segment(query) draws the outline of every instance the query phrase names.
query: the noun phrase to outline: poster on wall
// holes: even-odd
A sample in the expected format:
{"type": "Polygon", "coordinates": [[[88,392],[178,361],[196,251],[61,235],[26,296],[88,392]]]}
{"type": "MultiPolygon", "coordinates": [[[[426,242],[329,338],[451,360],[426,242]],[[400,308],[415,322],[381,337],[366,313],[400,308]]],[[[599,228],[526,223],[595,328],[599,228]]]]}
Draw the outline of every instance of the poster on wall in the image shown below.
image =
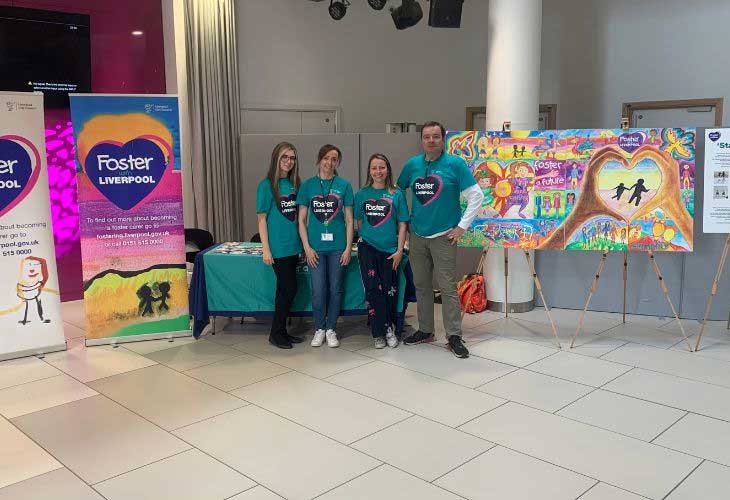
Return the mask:
{"type": "Polygon", "coordinates": [[[447,151],[465,158],[485,197],[478,216],[459,242],[461,246],[476,247],[488,246],[526,249],[644,251],[690,252],[693,247],[694,182],[695,170],[695,129],[666,128],[662,129],[603,129],[499,132],[451,131],[447,132],[447,151]]]}
{"type": "Polygon", "coordinates": [[[31,93],[0,93],[0,274],[3,278],[0,288],[0,360],[61,350],[65,348],[50,210],[44,135],[43,95],[31,93]]]}
{"type": "Polygon", "coordinates": [[[190,335],[185,258],[178,101],[177,96],[71,94],[71,111],[76,147],[83,283],[86,314],[87,344],[113,343],[174,336],[190,335]]]}
{"type": "Polygon", "coordinates": [[[730,128],[722,128],[718,129],[706,129],[705,134],[704,194],[703,215],[703,233],[730,233],[730,185],[728,180],[730,176],[730,128]]]}

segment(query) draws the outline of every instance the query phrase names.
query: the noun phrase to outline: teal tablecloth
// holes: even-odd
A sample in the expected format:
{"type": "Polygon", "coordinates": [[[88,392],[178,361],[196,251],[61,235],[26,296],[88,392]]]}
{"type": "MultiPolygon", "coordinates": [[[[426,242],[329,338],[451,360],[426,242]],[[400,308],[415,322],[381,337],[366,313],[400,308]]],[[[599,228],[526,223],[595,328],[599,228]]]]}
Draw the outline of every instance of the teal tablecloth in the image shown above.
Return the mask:
{"type": "MultiPolygon", "coordinates": [[[[276,285],[276,279],[272,267],[264,264],[260,253],[261,245],[257,243],[224,243],[204,253],[205,285],[207,294],[208,310],[223,315],[248,316],[265,316],[273,314],[276,285]]],[[[345,270],[342,315],[367,315],[365,295],[356,252],[354,250],[351,261],[345,270]]],[[[311,315],[311,288],[308,265],[303,261],[297,268],[298,291],[292,309],[291,316],[302,316],[311,315]]],[[[403,269],[407,262],[407,256],[402,261],[399,273],[399,311],[403,311],[405,288],[405,280],[403,269]]]]}

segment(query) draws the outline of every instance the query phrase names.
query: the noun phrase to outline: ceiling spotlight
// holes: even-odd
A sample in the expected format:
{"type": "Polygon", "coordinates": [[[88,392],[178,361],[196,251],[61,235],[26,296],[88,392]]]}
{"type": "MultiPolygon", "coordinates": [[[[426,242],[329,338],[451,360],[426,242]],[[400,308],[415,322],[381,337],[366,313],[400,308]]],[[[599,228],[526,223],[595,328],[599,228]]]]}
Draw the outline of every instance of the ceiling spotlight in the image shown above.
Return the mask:
{"type": "Polygon", "coordinates": [[[368,5],[375,10],[382,10],[385,6],[387,2],[387,0],[368,0],[368,5]]]}
{"type": "Polygon", "coordinates": [[[142,36],[144,34],[143,31],[139,30],[135,30],[131,32],[131,35],[136,36],[142,36]]]}
{"type": "Polygon", "coordinates": [[[397,29],[402,30],[416,25],[423,18],[423,12],[419,3],[415,0],[402,0],[402,5],[396,8],[391,8],[391,15],[397,29]]]}
{"type": "Polygon", "coordinates": [[[331,17],[335,20],[341,20],[345,16],[347,8],[351,3],[347,0],[330,0],[330,4],[328,10],[331,17]]]}

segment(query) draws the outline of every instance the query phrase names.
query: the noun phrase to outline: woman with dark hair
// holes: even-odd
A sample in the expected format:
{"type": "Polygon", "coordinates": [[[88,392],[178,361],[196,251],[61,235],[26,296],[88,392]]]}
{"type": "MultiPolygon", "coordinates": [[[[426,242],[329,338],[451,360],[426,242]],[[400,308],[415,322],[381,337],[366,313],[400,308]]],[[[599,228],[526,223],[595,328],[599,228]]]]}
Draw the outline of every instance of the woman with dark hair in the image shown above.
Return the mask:
{"type": "Polygon", "coordinates": [[[292,343],[302,342],[303,338],[287,334],[286,323],[297,289],[296,268],[302,248],[299,236],[296,202],[297,192],[301,183],[298,171],[296,147],[286,142],[282,142],[273,148],[269,170],[267,176],[258,186],[256,200],[259,233],[263,249],[263,260],[265,264],[272,265],[276,278],[276,286],[275,309],[269,339],[270,344],[283,349],[292,349],[292,343]]]}
{"type": "Polygon", "coordinates": [[[399,344],[395,332],[397,313],[398,283],[397,274],[403,253],[409,216],[407,203],[402,191],[394,185],[391,165],[386,156],[376,153],[371,156],[368,162],[368,179],[365,186],[355,195],[355,218],[360,221],[359,226],[361,239],[358,243],[358,256],[362,279],[366,294],[372,334],[375,340],[375,348],[380,349],[387,345],[393,348],[399,344]]]}
{"type": "Polygon", "coordinates": [[[339,342],[335,330],[341,307],[343,292],[342,288],[343,270],[350,262],[353,237],[353,190],[349,182],[338,176],[337,168],[342,159],[341,151],[335,145],[327,144],[320,148],[317,159],[318,174],[303,183],[296,198],[299,207],[299,232],[311,274],[312,296],[312,307],[314,319],[315,333],[311,344],[314,348],[321,346],[326,338],[329,347],[339,347],[339,342]]]}

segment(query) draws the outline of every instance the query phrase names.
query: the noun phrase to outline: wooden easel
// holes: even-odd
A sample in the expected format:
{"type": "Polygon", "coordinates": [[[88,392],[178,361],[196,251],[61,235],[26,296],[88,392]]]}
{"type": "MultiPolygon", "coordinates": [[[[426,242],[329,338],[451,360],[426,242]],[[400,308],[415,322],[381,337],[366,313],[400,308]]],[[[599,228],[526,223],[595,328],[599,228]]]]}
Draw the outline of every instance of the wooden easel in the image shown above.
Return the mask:
{"type": "MultiPolygon", "coordinates": [[[[730,248],[730,233],[726,237],[724,246],[720,258],[716,272],[714,276],[709,299],[705,309],[701,327],[695,347],[695,351],[699,351],[702,338],[703,337],[706,324],[715,296],[719,287],[719,282],[730,248]]],[[[729,315],[726,327],[730,331],[730,317],[729,315]]]]}
{"type": "MultiPolygon", "coordinates": [[[[577,328],[571,342],[570,347],[572,349],[578,336],[582,330],[585,316],[591,300],[598,288],[600,276],[604,269],[608,253],[608,250],[603,250],[601,258],[597,270],[590,288],[586,302],[581,314],[577,328]]],[[[685,340],[691,353],[693,350],[677,312],[673,304],[669,295],[669,291],[664,281],[654,255],[652,251],[648,251],[647,254],[652,267],[656,275],[661,289],[671,309],[674,316],[678,323],[684,340],[685,340]]],[[[626,304],[627,290],[628,268],[628,252],[624,250],[623,279],[623,323],[626,324],[626,304]]],[[[622,118],[621,123],[621,128],[626,131],[629,127],[629,118],[622,118]]],[[[726,240],[726,248],[724,254],[726,257],[728,246],[726,240]]]]}
{"type": "MultiPolygon", "coordinates": [[[[555,324],[549,307],[545,299],[541,283],[531,258],[528,250],[524,250],[524,254],[540,297],[550,323],[557,347],[562,349],[555,324]]],[[[506,319],[510,318],[509,317],[508,286],[509,266],[508,248],[503,248],[504,256],[504,275],[505,301],[504,310],[506,319]]],[[[477,274],[482,274],[487,255],[491,247],[490,245],[486,245],[483,249],[476,271],[477,274]]],[[[502,128],[503,132],[511,132],[511,121],[504,121],[502,128]]],[[[470,296],[473,292],[472,288],[469,292],[470,296]]],[[[465,313],[462,310],[462,320],[465,313]]]]}

